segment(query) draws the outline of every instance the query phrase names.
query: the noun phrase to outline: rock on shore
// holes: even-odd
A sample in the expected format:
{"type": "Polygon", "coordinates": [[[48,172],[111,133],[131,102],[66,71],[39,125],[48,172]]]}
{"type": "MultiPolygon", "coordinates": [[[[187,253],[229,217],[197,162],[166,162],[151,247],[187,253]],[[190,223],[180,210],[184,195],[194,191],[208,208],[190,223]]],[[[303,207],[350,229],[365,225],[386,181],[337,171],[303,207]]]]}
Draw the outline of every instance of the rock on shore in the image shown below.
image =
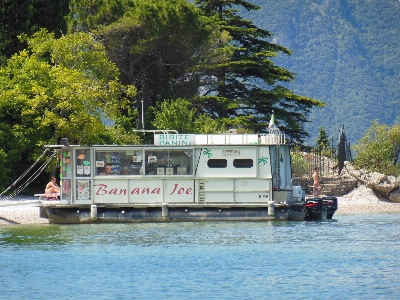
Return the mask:
{"type": "Polygon", "coordinates": [[[338,198],[338,209],[335,215],[345,214],[368,213],[395,212],[400,212],[400,203],[396,203],[390,202],[383,198],[378,198],[372,190],[362,185],[348,194],[344,196],[338,198]]]}
{"type": "Polygon", "coordinates": [[[400,203],[400,177],[388,176],[384,174],[370,171],[354,167],[350,162],[346,161],[344,164],[344,167],[341,173],[341,177],[350,177],[356,179],[360,184],[377,192],[386,195],[388,199],[392,202],[400,203]]]}

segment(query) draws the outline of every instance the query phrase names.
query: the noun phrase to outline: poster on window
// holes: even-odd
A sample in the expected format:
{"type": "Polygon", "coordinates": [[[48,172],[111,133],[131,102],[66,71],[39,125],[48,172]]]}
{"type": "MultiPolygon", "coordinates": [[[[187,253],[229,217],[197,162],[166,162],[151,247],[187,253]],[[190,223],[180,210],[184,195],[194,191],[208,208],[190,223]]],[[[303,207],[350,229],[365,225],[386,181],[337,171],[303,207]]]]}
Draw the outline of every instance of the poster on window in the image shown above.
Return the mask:
{"type": "Polygon", "coordinates": [[[83,175],[83,165],[77,165],[77,175],[83,175]]]}
{"type": "Polygon", "coordinates": [[[77,200],[90,200],[90,180],[77,180],[77,200]]]}
{"type": "Polygon", "coordinates": [[[86,175],[90,175],[90,165],[88,166],[84,166],[84,174],[86,175]]]}
{"type": "Polygon", "coordinates": [[[140,156],[132,156],[132,162],[141,162],[142,161],[142,157],[140,156]]]}
{"type": "Polygon", "coordinates": [[[71,200],[71,180],[69,179],[62,179],[62,186],[61,184],[62,190],[62,200],[71,200]]]}
{"type": "Polygon", "coordinates": [[[148,156],[148,162],[151,163],[157,163],[157,157],[155,156],[148,156]]]}

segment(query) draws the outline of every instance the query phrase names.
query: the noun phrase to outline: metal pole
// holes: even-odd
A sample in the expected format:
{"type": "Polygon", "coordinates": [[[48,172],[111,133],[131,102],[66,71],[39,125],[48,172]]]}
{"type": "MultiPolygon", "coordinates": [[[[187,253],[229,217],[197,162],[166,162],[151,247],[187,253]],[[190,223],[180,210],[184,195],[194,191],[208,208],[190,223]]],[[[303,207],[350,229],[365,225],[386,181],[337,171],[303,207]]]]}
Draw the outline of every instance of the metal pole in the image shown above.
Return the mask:
{"type": "Polygon", "coordinates": [[[142,130],[144,130],[144,102],[142,99],[141,103],[142,109],[142,130]]]}

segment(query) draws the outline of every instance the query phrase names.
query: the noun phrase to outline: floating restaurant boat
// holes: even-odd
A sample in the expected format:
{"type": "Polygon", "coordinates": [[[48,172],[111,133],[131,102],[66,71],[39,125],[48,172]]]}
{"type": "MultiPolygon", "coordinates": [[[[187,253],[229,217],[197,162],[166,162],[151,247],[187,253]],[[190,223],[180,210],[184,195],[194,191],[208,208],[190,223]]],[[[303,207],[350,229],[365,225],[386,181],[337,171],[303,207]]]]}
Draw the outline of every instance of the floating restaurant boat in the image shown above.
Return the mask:
{"type": "Polygon", "coordinates": [[[256,221],[321,219],[332,218],[335,210],[331,204],[328,217],[328,202],[321,198],[320,205],[311,205],[311,201],[306,201],[301,186],[291,186],[290,145],[286,143],[286,137],[276,129],[266,134],[180,134],[170,131],[154,132],[154,144],[125,146],[109,145],[97,145],[91,146],[69,145],[67,139],[62,139],[61,145],[51,145],[45,146],[59,151],[60,159],[60,180],[61,192],[59,201],[42,201],[40,208],[40,216],[49,219],[49,223],[61,224],[84,223],[214,221],[256,221]]]}

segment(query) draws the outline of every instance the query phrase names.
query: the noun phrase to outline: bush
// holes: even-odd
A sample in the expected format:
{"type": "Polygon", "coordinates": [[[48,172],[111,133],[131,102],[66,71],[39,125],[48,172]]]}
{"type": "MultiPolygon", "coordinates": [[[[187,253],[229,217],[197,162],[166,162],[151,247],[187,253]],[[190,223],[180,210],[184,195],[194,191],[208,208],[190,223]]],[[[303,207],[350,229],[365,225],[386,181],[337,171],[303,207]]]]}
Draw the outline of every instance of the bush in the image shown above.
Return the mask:
{"type": "Polygon", "coordinates": [[[396,125],[391,128],[385,125],[382,125],[375,121],[371,125],[364,136],[354,148],[356,152],[354,165],[358,167],[369,170],[369,171],[382,173],[386,175],[400,176],[400,167],[399,162],[395,163],[396,149],[398,149],[400,144],[400,125],[396,125]]]}
{"type": "Polygon", "coordinates": [[[309,165],[303,157],[302,153],[300,152],[294,151],[292,152],[291,153],[291,158],[292,176],[295,177],[300,177],[304,174],[306,174],[310,167],[309,165]]]}

